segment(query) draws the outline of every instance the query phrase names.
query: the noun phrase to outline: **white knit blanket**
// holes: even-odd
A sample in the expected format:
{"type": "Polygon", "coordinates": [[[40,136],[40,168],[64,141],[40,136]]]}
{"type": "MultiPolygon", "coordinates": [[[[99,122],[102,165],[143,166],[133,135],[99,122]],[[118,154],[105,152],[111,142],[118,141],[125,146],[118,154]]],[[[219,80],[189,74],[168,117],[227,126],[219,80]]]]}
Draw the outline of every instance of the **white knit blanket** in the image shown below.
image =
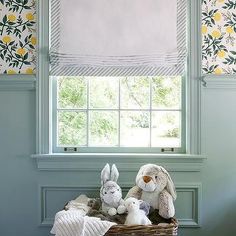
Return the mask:
{"type": "Polygon", "coordinates": [[[112,222],[106,221],[102,221],[101,219],[94,217],[82,216],[80,211],[74,210],[70,210],[66,211],[64,210],[62,211],[61,211],[56,214],[54,223],[53,227],[51,231],[51,234],[55,234],[57,236],[101,236],[105,234],[109,229],[111,227],[117,224],[112,222]]]}

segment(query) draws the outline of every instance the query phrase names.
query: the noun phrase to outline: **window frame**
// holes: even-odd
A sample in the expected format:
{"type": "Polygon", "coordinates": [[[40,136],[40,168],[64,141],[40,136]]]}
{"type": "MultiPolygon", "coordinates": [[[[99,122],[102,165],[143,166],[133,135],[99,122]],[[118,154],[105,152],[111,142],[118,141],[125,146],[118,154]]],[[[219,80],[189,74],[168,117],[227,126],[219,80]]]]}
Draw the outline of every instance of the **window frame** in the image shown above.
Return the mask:
{"type": "MultiPolygon", "coordinates": [[[[58,96],[57,85],[57,79],[52,79],[51,86],[52,84],[52,149],[53,153],[87,153],[91,152],[92,153],[101,152],[105,153],[109,152],[122,153],[130,153],[134,152],[145,153],[185,153],[185,136],[186,138],[185,129],[185,85],[186,81],[185,80],[185,76],[182,76],[181,86],[180,107],[173,110],[180,112],[181,116],[181,127],[180,125],[181,140],[180,147],[174,147],[170,146],[166,147],[147,147],[117,146],[119,147],[111,146],[78,146],[74,145],[62,146],[58,146],[57,143],[58,138],[57,133],[57,128],[58,122],[57,117],[58,107],[57,99],[53,99],[58,96]]],[[[146,111],[151,113],[154,111],[151,109],[150,100],[149,103],[149,107],[145,108],[135,108],[137,109],[130,108],[124,109],[114,108],[118,113],[126,110],[131,112],[134,111],[146,111]]],[[[80,109],[87,112],[90,110],[92,112],[93,108],[88,107],[86,108],[80,109]]],[[[168,109],[162,108],[164,109],[156,109],[162,111],[172,111],[172,109],[168,109]]],[[[95,110],[100,110],[109,111],[109,109],[103,108],[94,109],[95,110]]],[[[149,91],[152,89],[150,80],[149,82],[150,87],[149,91]]],[[[87,87],[92,82],[87,82],[87,87]]],[[[120,88],[119,89],[118,96],[120,96],[120,88]]],[[[152,131],[149,131],[150,136],[152,131]]],[[[118,85],[120,86],[120,80],[118,85]]],[[[149,97],[152,93],[150,92],[149,97]]],[[[153,78],[148,78],[151,80],[153,78]]],[[[88,101],[86,105],[88,106],[88,101]]],[[[118,134],[118,139],[120,136],[118,134]]],[[[88,127],[85,129],[89,129],[88,127]]],[[[118,133],[120,132],[118,129],[118,133]]]]}
{"type": "MultiPolygon", "coordinates": [[[[187,79],[185,84],[186,100],[185,105],[186,103],[185,125],[181,127],[186,127],[185,149],[182,154],[201,154],[200,139],[200,116],[201,118],[200,110],[201,100],[200,102],[201,71],[200,67],[201,63],[201,36],[200,32],[201,16],[201,1],[192,0],[187,2],[188,8],[187,12],[189,17],[188,22],[189,31],[188,46],[189,50],[188,59],[188,64],[187,79]]],[[[36,88],[36,117],[37,121],[36,134],[36,154],[53,154],[52,145],[52,129],[50,121],[52,119],[50,110],[52,109],[51,98],[52,95],[51,90],[52,82],[49,78],[49,27],[47,27],[49,23],[49,1],[39,0],[37,5],[38,19],[38,62],[36,88]]],[[[138,147],[131,151],[134,152],[139,152],[138,147]]],[[[66,152],[65,155],[69,155],[66,152]]]]}

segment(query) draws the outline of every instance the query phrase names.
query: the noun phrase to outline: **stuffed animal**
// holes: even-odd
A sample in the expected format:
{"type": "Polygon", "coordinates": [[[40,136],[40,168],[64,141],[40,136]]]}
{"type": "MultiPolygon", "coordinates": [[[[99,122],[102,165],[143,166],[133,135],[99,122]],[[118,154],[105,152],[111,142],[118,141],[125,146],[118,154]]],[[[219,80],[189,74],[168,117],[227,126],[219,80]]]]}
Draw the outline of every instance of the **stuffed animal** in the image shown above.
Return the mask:
{"type": "Polygon", "coordinates": [[[149,215],[150,209],[150,204],[144,201],[142,201],[140,205],[140,209],[144,211],[145,213],[145,215],[149,215]]]}
{"type": "Polygon", "coordinates": [[[151,222],[146,215],[144,211],[140,209],[140,204],[144,201],[140,200],[136,200],[138,199],[131,197],[127,199],[126,198],[125,205],[126,209],[128,210],[128,214],[125,223],[125,225],[148,225],[152,224],[151,222]]]}
{"type": "Polygon", "coordinates": [[[162,167],[154,164],[147,164],[142,166],[139,171],[136,177],[136,186],[130,189],[126,197],[126,199],[130,197],[134,197],[135,198],[140,199],[150,204],[151,207],[159,210],[159,215],[166,219],[172,218],[175,214],[175,210],[173,202],[175,201],[176,197],[176,193],[174,184],[170,176],[166,170],[162,167]]]}
{"type": "Polygon", "coordinates": [[[100,190],[100,196],[102,203],[102,210],[107,213],[111,216],[118,214],[123,214],[126,210],[125,206],[124,205],[124,201],[122,198],[122,191],[120,187],[117,183],[118,177],[119,177],[119,173],[114,163],[112,167],[110,172],[110,168],[109,164],[106,164],[101,173],[101,182],[102,186],[100,190]]]}
{"type": "Polygon", "coordinates": [[[80,212],[81,216],[85,216],[88,213],[91,208],[92,207],[88,205],[89,201],[91,201],[92,200],[85,195],[83,194],[79,196],[74,200],[69,201],[64,208],[64,210],[76,210],[79,214],[80,212]]]}

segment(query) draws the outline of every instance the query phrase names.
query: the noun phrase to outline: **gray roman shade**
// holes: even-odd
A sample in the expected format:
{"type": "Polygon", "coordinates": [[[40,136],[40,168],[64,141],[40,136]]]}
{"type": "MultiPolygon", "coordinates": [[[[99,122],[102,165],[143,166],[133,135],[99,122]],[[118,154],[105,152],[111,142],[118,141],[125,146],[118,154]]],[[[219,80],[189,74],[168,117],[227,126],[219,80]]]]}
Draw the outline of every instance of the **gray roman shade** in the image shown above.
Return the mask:
{"type": "Polygon", "coordinates": [[[51,5],[51,36],[50,59],[50,73],[55,76],[60,75],[116,76],[155,75],[181,75],[184,71],[186,56],[186,0],[52,0],[51,5]]]}

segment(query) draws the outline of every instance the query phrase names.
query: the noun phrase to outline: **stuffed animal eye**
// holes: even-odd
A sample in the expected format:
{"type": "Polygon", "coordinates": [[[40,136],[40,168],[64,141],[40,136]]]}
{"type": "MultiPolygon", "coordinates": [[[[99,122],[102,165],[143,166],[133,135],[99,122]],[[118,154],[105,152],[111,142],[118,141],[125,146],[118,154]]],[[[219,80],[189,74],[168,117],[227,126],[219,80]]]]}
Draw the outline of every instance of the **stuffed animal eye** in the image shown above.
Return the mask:
{"type": "Polygon", "coordinates": [[[157,177],[159,176],[155,176],[155,179],[159,178],[157,177]]]}
{"type": "Polygon", "coordinates": [[[107,194],[107,192],[104,192],[104,194],[107,194]]]}
{"type": "Polygon", "coordinates": [[[119,191],[119,189],[116,190],[119,191]]]}
{"type": "Polygon", "coordinates": [[[135,202],[132,203],[135,204],[135,202]]]}

